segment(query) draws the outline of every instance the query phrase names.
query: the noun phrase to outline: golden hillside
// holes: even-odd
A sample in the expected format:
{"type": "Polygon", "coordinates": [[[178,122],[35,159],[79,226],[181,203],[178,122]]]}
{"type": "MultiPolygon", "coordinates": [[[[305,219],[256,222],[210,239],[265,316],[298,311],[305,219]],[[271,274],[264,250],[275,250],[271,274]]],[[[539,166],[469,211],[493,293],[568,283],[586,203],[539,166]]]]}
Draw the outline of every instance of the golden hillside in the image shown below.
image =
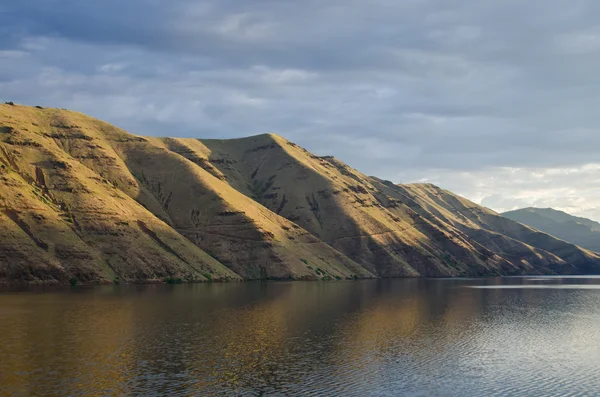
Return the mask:
{"type": "Polygon", "coordinates": [[[431,184],[396,185],[393,191],[412,208],[423,216],[433,220],[443,228],[454,227],[493,252],[506,258],[516,266],[530,272],[538,271],[551,274],[596,273],[600,270],[600,255],[501,216],[493,211],[431,184]]]}
{"type": "Polygon", "coordinates": [[[452,276],[539,273],[579,273],[600,270],[600,257],[590,252],[501,217],[491,211],[431,185],[395,185],[359,173],[332,157],[317,157],[281,137],[269,134],[234,140],[209,140],[139,137],[77,112],[0,104],[0,283],[76,281],[86,283],[121,281],[148,282],[171,278],[193,281],[256,279],[339,279],[407,276],[452,276]]]}
{"type": "Polygon", "coordinates": [[[194,155],[206,155],[206,161],[218,170],[232,186],[275,212],[296,223],[372,272],[382,277],[415,276],[455,276],[463,274],[489,273],[502,266],[508,266],[503,259],[490,253],[480,252],[467,241],[456,235],[449,235],[373,185],[368,178],[332,157],[318,157],[279,136],[268,134],[248,138],[233,140],[201,140],[202,148],[195,146],[194,155]]]}

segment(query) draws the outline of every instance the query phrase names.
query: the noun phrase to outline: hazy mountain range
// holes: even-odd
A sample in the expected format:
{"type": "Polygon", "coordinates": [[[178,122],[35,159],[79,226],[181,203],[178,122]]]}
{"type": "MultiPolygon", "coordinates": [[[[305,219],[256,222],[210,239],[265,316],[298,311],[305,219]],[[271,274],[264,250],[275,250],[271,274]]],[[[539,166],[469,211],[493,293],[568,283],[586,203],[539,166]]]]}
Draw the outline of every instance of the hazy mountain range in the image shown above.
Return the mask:
{"type": "Polygon", "coordinates": [[[539,230],[593,251],[600,252],[600,223],[586,218],[578,217],[550,208],[526,208],[503,213],[502,215],[508,218],[535,228],[539,230]]]}
{"type": "Polygon", "coordinates": [[[6,104],[0,106],[0,283],[37,282],[67,283],[70,279],[85,283],[121,281],[144,282],[161,281],[167,278],[195,281],[258,279],[347,279],[385,277],[421,277],[599,273],[600,255],[521,224],[431,184],[399,185],[363,174],[332,157],[319,157],[277,135],[267,134],[240,139],[218,140],[143,137],[133,135],[106,123],[73,111],[6,104]]]}

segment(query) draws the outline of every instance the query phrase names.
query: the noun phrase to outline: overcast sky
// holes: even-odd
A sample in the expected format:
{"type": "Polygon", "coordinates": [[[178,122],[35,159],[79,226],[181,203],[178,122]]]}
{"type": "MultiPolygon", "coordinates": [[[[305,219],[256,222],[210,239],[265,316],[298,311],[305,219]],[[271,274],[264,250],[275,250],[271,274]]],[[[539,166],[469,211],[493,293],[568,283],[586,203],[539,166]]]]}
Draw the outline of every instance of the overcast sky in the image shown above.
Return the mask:
{"type": "Polygon", "coordinates": [[[32,105],[71,108],[98,117],[137,134],[188,137],[238,137],[273,131],[319,154],[332,154],[365,173],[398,182],[430,181],[499,211],[528,206],[552,207],[600,221],[600,2],[590,0],[265,0],[17,0],[0,4],[0,99],[32,105]]]}

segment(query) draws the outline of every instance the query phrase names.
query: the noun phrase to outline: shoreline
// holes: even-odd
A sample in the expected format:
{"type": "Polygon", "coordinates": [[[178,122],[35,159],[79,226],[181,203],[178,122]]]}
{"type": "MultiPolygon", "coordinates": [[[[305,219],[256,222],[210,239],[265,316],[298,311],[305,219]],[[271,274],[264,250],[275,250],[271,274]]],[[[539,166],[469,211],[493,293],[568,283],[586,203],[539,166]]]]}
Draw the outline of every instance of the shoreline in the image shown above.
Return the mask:
{"type": "Polygon", "coordinates": [[[115,287],[168,286],[180,285],[239,284],[276,283],[296,283],[319,282],[323,283],[346,282],[381,281],[388,280],[459,280],[514,279],[534,277],[553,279],[583,279],[600,277],[600,274],[537,274],[508,275],[464,276],[449,277],[445,276],[441,277],[396,277],[374,278],[315,280],[297,279],[269,279],[235,280],[191,281],[171,282],[167,282],[160,280],[147,280],[128,282],[110,283],[112,282],[80,283],[74,286],[68,283],[52,282],[45,282],[0,284],[0,294],[9,293],[48,292],[60,292],[111,286],[115,287]]]}

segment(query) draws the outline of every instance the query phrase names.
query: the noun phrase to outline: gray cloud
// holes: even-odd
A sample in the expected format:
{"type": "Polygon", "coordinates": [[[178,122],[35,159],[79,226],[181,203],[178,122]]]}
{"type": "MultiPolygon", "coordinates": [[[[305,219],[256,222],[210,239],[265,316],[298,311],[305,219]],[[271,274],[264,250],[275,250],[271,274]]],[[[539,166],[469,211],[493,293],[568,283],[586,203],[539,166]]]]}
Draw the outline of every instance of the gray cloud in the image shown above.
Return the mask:
{"type": "Polygon", "coordinates": [[[140,134],[204,137],[235,137],[270,131],[277,132],[319,154],[333,154],[366,173],[404,182],[423,180],[434,182],[499,210],[526,205],[552,205],[599,219],[600,195],[593,182],[600,138],[600,113],[595,110],[600,99],[600,4],[589,0],[478,1],[472,0],[373,0],[288,1],[284,0],[216,1],[109,0],[100,2],[73,0],[26,0],[0,5],[0,91],[4,100],[76,109],[140,134]],[[567,178],[558,176],[572,169],[567,178]],[[538,176],[546,171],[542,184],[538,176]]]}

